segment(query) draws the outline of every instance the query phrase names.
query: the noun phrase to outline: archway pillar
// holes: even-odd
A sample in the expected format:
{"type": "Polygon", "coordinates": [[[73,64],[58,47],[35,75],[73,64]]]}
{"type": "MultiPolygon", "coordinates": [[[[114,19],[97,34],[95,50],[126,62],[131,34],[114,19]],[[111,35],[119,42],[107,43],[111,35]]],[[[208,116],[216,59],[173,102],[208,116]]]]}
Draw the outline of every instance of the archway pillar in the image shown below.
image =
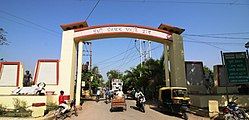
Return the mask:
{"type": "Polygon", "coordinates": [[[83,50],[83,43],[81,40],[78,44],[78,54],[77,59],[78,57],[77,64],[78,62],[77,67],[77,75],[76,90],[76,105],[80,105],[80,98],[81,92],[80,94],[81,90],[81,83],[82,73],[81,75],[82,69],[82,64],[83,50]]]}
{"type": "Polygon", "coordinates": [[[170,87],[170,83],[169,72],[169,61],[168,54],[169,56],[168,51],[168,45],[165,43],[163,44],[164,48],[164,53],[163,51],[164,55],[164,65],[165,75],[166,87],[170,87]]]}
{"type": "Polygon", "coordinates": [[[186,87],[185,67],[184,57],[183,42],[183,37],[177,34],[173,33],[172,36],[173,41],[170,45],[169,43],[169,49],[170,55],[169,53],[170,65],[170,78],[171,86],[174,87],[186,87]]]}
{"type": "Polygon", "coordinates": [[[66,31],[63,31],[62,39],[61,56],[59,66],[59,81],[58,88],[54,88],[58,93],[55,94],[59,94],[60,89],[61,91],[62,89],[65,93],[65,95],[70,95],[70,99],[73,99],[74,95],[74,82],[76,78],[75,77],[76,67],[77,45],[74,40],[74,30],[70,30],[66,31]]]}

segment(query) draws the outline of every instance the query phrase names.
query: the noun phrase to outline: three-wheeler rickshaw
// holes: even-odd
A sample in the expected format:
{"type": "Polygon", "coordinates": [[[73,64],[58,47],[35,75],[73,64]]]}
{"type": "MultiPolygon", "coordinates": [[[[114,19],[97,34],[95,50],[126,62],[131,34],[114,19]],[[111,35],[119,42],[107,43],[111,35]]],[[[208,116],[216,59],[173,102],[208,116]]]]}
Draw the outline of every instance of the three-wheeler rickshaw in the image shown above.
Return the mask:
{"type": "Polygon", "coordinates": [[[111,106],[110,111],[112,112],[114,109],[121,108],[121,109],[126,111],[127,110],[127,106],[126,101],[124,95],[123,97],[115,96],[114,97],[111,102],[111,106]]]}
{"type": "Polygon", "coordinates": [[[187,88],[183,87],[163,87],[159,89],[159,102],[158,107],[166,110],[166,111],[179,114],[180,113],[183,117],[184,119],[188,119],[188,117],[186,113],[188,111],[190,99],[188,95],[187,88]]]}

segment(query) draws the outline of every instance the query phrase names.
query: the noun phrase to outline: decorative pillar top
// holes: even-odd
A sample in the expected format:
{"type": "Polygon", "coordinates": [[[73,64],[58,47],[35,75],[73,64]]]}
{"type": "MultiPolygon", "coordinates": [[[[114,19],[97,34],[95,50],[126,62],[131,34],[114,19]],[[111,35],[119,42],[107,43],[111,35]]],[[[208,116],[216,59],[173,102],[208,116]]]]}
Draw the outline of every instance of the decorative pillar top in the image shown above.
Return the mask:
{"type": "Polygon", "coordinates": [[[179,35],[185,31],[185,29],[180,28],[169,25],[165,24],[161,24],[158,28],[159,29],[165,30],[166,31],[170,31],[168,32],[179,34],[179,35]]]}
{"type": "Polygon", "coordinates": [[[88,27],[88,25],[86,21],[79,21],[81,22],[77,22],[66,24],[60,25],[64,32],[65,31],[75,29],[81,28],[88,27]]]}

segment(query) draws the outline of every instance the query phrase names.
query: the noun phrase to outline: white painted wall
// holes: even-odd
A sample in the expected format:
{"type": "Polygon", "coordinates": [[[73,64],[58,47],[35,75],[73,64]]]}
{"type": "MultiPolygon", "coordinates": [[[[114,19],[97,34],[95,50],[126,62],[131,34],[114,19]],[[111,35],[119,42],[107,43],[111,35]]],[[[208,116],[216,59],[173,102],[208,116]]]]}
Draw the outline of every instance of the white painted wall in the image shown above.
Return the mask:
{"type": "Polygon", "coordinates": [[[17,73],[18,65],[3,65],[2,72],[0,78],[0,86],[16,86],[17,78],[17,73]]]}
{"type": "Polygon", "coordinates": [[[39,67],[37,79],[37,83],[44,82],[46,84],[55,84],[53,85],[57,84],[57,62],[40,62],[39,67]]]}

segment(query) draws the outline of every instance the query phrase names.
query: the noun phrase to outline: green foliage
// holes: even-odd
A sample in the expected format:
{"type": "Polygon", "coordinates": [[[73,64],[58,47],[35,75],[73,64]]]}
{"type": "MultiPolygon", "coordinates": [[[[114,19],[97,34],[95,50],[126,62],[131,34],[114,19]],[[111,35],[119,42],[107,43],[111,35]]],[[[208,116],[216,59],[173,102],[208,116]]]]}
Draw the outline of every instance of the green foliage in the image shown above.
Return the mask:
{"type": "Polygon", "coordinates": [[[50,102],[48,104],[47,102],[46,109],[48,111],[50,111],[58,109],[58,105],[56,103],[50,102]]]}
{"type": "Polygon", "coordinates": [[[12,110],[7,110],[6,108],[1,105],[0,106],[0,116],[3,117],[30,117],[32,113],[32,111],[28,110],[26,110],[27,106],[27,103],[24,101],[20,101],[19,99],[15,98],[13,98],[14,102],[13,101],[14,109],[12,110]]]}
{"type": "Polygon", "coordinates": [[[103,81],[104,83],[102,75],[100,74],[99,69],[97,66],[94,66],[90,71],[86,71],[82,73],[82,81],[85,81],[86,83],[86,84],[85,88],[89,88],[91,85],[92,89],[96,89],[98,87],[103,86],[103,81]]]}
{"type": "Polygon", "coordinates": [[[117,70],[111,70],[107,72],[108,80],[117,79],[122,79],[123,75],[122,73],[117,70]]]}
{"type": "Polygon", "coordinates": [[[214,74],[212,70],[206,66],[204,66],[203,69],[204,69],[205,79],[205,84],[206,88],[210,91],[208,92],[211,92],[211,89],[214,85],[214,74]]]}
{"type": "Polygon", "coordinates": [[[27,111],[26,108],[27,110],[27,105],[26,101],[22,101],[17,98],[13,98],[14,103],[13,101],[14,109],[14,111],[19,112],[23,112],[27,111]]]}
{"type": "Polygon", "coordinates": [[[144,62],[143,61],[142,67],[140,64],[130,70],[125,71],[125,75],[123,76],[124,86],[123,88],[126,89],[130,90],[133,88],[138,88],[143,90],[145,94],[147,99],[157,98],[158,94],[158,91],[159,87],[164,86],[165,86],[165,79],[163,61],[163,57],[159,60],[150,59],[144,62]]]}
{"type": "Polygon", "coordinates": [[[6,110],[7,109],[0,104],[0,116],[2,116],[6,110]]]}

